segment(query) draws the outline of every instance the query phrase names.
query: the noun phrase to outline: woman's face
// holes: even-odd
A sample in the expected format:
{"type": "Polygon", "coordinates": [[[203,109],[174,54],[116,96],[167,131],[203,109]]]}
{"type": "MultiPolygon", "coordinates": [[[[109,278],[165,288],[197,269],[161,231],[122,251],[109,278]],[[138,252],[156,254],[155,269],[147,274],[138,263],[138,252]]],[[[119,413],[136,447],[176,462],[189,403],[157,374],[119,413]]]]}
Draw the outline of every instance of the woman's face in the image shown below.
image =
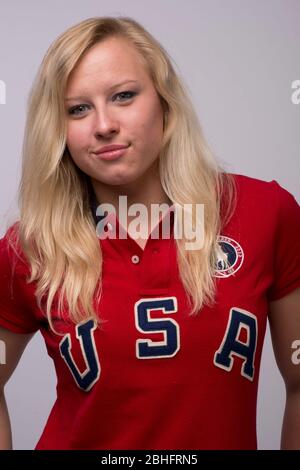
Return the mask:
{"type": "Polygon", "coordinates": [[[86,53],[72,73],[67,84],[66,100],[67,126],[67,146],[71,156],[77,166],[97,183],[102,183],[106,185],[120,185],[133,183],[146,177],[147,171],[154,167],[160,150],[163,134],[163,112],[159,97],[138,53],[132,45],[124,39],[113,37],[95,45],[86,53]],[[122,155],[109,160],[103,155],[96,154],[102,147],[113,144],[120,144],[127,147],[122,155]]]}

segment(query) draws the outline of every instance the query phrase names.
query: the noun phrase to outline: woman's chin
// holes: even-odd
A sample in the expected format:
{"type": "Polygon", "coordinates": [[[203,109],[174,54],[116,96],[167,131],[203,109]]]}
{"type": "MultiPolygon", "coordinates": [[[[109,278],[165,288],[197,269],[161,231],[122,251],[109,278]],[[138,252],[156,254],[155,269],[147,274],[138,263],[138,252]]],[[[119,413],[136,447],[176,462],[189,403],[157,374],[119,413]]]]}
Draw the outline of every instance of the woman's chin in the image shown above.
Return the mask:
{"type": "Polygon", "coordinates": [[[137,180],[137,176],[135,175],[124,174],[121,174],[117,175],[113,175],[109,177],[103,178],[103,176],[100,178],[93,178],[96,183],[103,184],[110,186],[121,186],[135,183],[137,180]]]}

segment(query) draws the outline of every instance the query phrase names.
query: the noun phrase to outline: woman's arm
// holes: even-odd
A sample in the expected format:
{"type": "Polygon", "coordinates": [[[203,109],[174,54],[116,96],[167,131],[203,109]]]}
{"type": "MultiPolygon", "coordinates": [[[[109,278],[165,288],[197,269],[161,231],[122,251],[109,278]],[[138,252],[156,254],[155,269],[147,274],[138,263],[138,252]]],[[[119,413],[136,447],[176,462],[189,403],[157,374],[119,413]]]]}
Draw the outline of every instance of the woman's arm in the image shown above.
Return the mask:
{"type": "Polygon", "coordinates": [[[4,394],[4,386],[14,371],[27,344],[34,334],[17,334],[2,328],[0,328],[1,351],[5,351],[5,354],[1,356],[0,367],[0,450],[8,450],[12,448],[12,442],[10,422],[4,394]]]}
{"type": "Polygon", "coordinates": [[[270,309],[269,316],[271,333],[275,357],[278,366],[286,385],[286,404],[282,430],[281,443],[281,449],[285,450],[289,449],[300,450],[300,362],[296,361],[295,349],[293,349],[293,343],[300,340],[300,287],[288,295],[281,299],[270,303],[270,309]]]}
{"type": "Polygon", "coordinates": [[[6,403],[5,396],[3,391],[0,391],[0,450],[11,450],[12,448],[12,439],[10,421],[6,403]]]}

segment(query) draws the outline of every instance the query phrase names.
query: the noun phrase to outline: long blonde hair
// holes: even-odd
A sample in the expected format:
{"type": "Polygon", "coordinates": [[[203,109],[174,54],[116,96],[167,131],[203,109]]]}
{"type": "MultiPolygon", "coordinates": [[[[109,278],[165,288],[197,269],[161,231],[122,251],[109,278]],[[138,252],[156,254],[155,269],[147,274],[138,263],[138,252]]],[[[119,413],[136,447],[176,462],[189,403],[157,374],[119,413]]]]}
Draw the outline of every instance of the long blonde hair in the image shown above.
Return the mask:
{"type": "Polygon", "coordinates": [[[85,20],[70,28],[55,40],[48,50],[41,64],[29,96],[23,148],[22,175],[19,192],[20,220],[18,226],[18,240],[29,263],[31,274],[28,282],[36,281],[36,295],[39,306],[44,309],[52,328],[51,313],[56,298],[60,314],[67,308],[71,319],[76,323],[91,317],[97,322],[101,321],[101,312],[97,312],[102,290],[102,254],[90,208],[87,176],[74,164],[66,146],[66,123],[64,100],[68,78],[82,56],[95,44],[109,37],[118,36],[129,40],[140,54],[160,98],[164,113],[164,133],[162,147],[159,157],[160,178],[164,190],[172,202],[180,205],[198,203],[205,204],[205,240],[202,250],[185,250],[185,238],[176,240],[179,273],[190,302],[191,314],[198,312],[204,304],[212,304],[215,296],[215,271],[220,247],[217,240],[222,227],[233,212],[235,203],[235,191],[233,177],[222,169],[207,146],[197,117],[185,88],[175,71],[168,54],[155,38],[133,19],[125,17],[96,17],[85,20]]]}

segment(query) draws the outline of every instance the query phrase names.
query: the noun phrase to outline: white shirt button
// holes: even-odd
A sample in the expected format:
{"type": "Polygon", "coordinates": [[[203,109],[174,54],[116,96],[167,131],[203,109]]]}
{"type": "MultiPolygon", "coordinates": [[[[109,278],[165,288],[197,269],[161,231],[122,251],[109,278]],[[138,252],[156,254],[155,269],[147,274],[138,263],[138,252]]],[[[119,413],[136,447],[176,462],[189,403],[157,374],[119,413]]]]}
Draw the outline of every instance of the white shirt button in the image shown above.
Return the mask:
{"type": "Polygon", "coordinates": [[[131,260],[133,264],[135,264],[139,263],[140,259],[139,260],[139,256],[135,255],[133,256],[132,256],[131,260]]]}

